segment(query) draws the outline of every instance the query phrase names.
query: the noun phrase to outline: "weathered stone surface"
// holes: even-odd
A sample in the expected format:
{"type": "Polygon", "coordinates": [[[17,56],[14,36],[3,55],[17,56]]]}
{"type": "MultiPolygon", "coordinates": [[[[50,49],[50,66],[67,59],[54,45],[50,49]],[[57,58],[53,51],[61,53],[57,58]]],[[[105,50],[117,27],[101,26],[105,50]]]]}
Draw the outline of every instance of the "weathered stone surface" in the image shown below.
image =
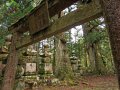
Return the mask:
{"type": "Polygon", "coordinates": [[[8,48],[5,46],[1,46],[0,50],[0,54],[8,54],[8,48]]]}
{"type": "Polygon", "coordinates": [[[79,67],[78,62],[79,59],[75,56],[75,52],[72,52],[72,56],[70,57],[72,68],[72,69],[75,75],[78,70],[78,65],[79,67]]]}
{"type": "Polygon", "coordinates": [[[6,59],[7,59],[8,54],[0,54],[0,61],[2,61],[6,59]]]}
{"type": "Polygon", "coordinates": [[[51,60],[51,53],[49,51],[49,45],[44,45],[44,49],[42,55],[40,55],[41,57],[41,72],[42,70],[44,74],[51,74],[52,76],[53,72],[51,60]]]}
{"type": "Polygon", "coordinates": [[[37,72],[37,68],[36,63],[26,63],[26,72],[33,73],[37,72]]]}
{"type": "Polygon", "coordinates": [[[37,51],[34,49],[33,45],[30,45],[27,49],[23,51],[23,55],[26,56],[36,56],[37,55],[37,51]]]}

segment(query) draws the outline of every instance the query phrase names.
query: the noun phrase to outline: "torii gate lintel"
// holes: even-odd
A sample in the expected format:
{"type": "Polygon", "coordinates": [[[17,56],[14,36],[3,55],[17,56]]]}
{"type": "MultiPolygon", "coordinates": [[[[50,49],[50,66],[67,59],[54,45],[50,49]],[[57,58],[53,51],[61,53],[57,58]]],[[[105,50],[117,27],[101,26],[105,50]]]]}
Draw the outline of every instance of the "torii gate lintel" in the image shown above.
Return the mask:
{"type": "MultiPolygon", "coordinates": [[[[35,26],[36,25],[31,26],[32,24],[29,26],[30,25],[25,25],[28,27],[27,30],[30,31],[30,35],[24,36],[22,35],[18,37],[20,37],[18,41],[16,43],[16,48],[19,49],[27,46],[37,42],[44,39],[48,38],[56,34],[58,34],[66,31],[77,25],[80,25],[91,20],[98,18],[103,15],[101,8],[97,0],[95,1],[98,3],[91,3],[82,7],[83,8],[80,8],[58,19],[54,22],[51,22],[47,23],[48,20],[46,20],[46,23],[44,18],[44,22],[47,24],[46,27],[48,24],[48,27],[43,29],[42,30],[37,28],[39,24],[35,23],[32,22],[32,20],[28,20],[29,23],[38,24],[35,26]],[[31,35],[31,29],[33,30],[31,35]],[[36,29],[38,29],[37,32],[36,34],[36,29]]],[[[17,27],[17,28],[13,30],[15,30],[19,32],[16,33],[22,33],[20,32],[18,30],[22,30],[23,29],[25,28],[23,27],[19,26],[21,27],[17,27]]],[[[44,28],[44,25],[43,26],[44,28]]]]}

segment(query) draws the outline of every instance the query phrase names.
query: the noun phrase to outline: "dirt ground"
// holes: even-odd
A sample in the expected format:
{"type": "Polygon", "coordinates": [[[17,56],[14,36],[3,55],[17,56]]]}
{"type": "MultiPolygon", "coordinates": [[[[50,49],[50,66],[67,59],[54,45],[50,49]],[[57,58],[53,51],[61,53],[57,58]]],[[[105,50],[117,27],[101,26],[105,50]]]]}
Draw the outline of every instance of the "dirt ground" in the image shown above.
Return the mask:
{"type": "Polygon", "coordinates": [[[84,76],[86,77],[82,77],[81,79],[78,79],[79,83],[77,86],[58,86],[52,87],[54,86],[45,87],[47,86],[44,87],[42,86],[36,89],[33,90],[118,90],[118,86],[117,77],[115,76],[84,76]]]}

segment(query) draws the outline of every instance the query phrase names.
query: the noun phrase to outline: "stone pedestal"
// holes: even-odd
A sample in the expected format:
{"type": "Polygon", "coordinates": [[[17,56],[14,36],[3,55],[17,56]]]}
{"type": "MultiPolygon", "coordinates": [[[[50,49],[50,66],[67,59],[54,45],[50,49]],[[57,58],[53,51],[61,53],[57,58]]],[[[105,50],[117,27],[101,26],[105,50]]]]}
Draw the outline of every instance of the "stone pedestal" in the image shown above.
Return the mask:
{"type": "Polygon", "coordinates": [[[25,74],[28,75],[38,74],[37,73],[37,51],[32,47],[34,46],[29,46],[29,48],[28,48],[22,53],[23,55],[22,54],[22,58],[23,59],[19,60],[20,64],[22,64],[25,70],[25,74]]]}

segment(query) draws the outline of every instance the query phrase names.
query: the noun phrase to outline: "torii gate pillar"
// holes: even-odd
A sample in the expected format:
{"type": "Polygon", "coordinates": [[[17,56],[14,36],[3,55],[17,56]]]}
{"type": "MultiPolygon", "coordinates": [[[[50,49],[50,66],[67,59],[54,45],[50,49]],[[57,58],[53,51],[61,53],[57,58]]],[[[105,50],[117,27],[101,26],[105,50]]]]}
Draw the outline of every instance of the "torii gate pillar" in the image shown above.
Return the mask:
{"type": "Polygon", "coordinates": [[[9,53],[6,67],[3,81],[2,88],[1,90],[13,90],[15,81],[16,70],[17,68],[18,58],[17,53],[18,51],[16,49],[16,45],[15,45],[17,40],[17,36],[18,38],[17,33],[13,33],[11,44],[9,48],[10,53],[9,53]]]}

